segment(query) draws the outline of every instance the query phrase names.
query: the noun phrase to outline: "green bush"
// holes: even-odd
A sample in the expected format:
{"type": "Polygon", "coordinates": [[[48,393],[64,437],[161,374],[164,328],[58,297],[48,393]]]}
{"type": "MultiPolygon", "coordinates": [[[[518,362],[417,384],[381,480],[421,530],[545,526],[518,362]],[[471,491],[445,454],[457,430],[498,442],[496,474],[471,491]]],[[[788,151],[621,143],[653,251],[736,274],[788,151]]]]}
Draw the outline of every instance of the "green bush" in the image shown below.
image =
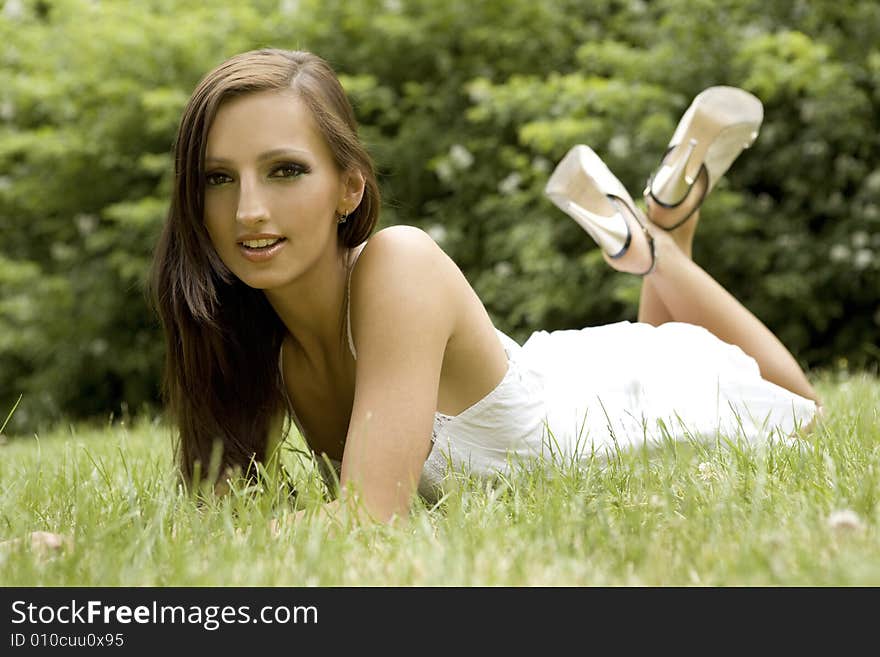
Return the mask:
{"type": "Polygon", "coordinates": [[[6,0],[0,20],[0,409],[25,396],[9,426],[26,431],[68,415],[83,416],[137,409],[156,402],[163,344],[143,295],[144,276],[167,205],[171,146],[181,108],[201,75],[229,54],[267,45],[314,50],[335,65],[356,106],[365,139],[378,161],[385,200],[382,224],[408,223],[425,227],[454,258],[477,290],[498,326],[522,341],[532,330],[590,325],[634,317],[639,281],[610,271],[580,229],[543,198],[541,191],[552,166],[574,142],[589,143],[637,197],[693,95],[712,83],[742,86],[762,98],[766,115],[760,138],[718,185],[705,206],[694,252],[699,261],[776,332],[806,366],[877,366],[880,278],[880,139],[876,127],[880,97],[880,7],[874,3],[642,0],[585,3],[578,0],[470,2],[311,0],[213,3],[205,7],[174,1],[6,0]]]}

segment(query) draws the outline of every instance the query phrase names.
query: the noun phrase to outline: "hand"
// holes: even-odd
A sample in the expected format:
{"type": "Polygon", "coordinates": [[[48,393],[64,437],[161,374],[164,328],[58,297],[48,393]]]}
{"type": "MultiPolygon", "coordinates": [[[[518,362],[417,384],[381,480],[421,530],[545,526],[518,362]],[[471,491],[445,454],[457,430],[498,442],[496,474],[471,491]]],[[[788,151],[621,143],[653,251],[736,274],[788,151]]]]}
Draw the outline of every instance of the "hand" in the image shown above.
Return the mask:
{"type": "MultiPolygon", "coordinates": [[[[309,518],[320,518],[333,532],[349,528],[355,525],[372,525],[380,522],[370,515],[359,501],[358,496],[346,496],[344,501],[339,498],[323,504],[315,509],[308,508],[299,510],[292,514],[287,514],[279,518],[274,518],[269,521],[268,528],[271,535],[277,538],[285,527],[289,527],[309,518]]],[[[385,522],[391,525],[399,517],[395,515],[385,522]]]]}
{"type": "Polygon", "coordinates": [[[305,516],[306,510],[303,509],[289,515],[285,515],[281,518],[272,518],[268,524],[268,528],[271,535],[276,538],[281,534],[282,530],[285,526],[291,526],[300,521],[305,516]]]}

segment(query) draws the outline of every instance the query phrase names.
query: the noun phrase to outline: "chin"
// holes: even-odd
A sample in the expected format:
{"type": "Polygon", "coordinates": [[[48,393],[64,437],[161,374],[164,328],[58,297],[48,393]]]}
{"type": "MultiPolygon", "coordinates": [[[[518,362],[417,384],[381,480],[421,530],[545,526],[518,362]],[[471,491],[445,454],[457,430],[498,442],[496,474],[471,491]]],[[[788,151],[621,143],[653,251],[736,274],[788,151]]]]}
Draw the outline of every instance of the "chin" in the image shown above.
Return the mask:
{"type": "Polygon", "coordinates": [[[278,284],[277,279],[277,272],[271,272],[267,271],[263,272],[255,271],[239,267],[234,268],[227,266],[227,267],[237,280],[248,287],[255,289],[266,289],[270,287],[274,287],[278,284]]]}
{"type": "Polygon", "coordinates": [[[239,279],[247,286],[253,289],[260,290],[268,290],[281,287],[289,281],[283,281],[274,276],[263,276],[252,275],[245,277],[239,277],[239,279]]]}

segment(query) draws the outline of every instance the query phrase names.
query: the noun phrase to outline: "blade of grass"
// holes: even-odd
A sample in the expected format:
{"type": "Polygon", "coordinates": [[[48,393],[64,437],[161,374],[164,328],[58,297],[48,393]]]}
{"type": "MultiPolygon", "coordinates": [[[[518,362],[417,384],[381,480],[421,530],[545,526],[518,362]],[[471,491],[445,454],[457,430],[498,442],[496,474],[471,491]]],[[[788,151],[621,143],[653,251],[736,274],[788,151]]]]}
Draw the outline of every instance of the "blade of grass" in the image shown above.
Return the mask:
{"type": "Polygon", "coordinates": [[[24,394],[20,394],[19,397],[13,406],[3,423],[0,427],[0,433],[2,433],[22,399],[23,395],[24,394]]]}

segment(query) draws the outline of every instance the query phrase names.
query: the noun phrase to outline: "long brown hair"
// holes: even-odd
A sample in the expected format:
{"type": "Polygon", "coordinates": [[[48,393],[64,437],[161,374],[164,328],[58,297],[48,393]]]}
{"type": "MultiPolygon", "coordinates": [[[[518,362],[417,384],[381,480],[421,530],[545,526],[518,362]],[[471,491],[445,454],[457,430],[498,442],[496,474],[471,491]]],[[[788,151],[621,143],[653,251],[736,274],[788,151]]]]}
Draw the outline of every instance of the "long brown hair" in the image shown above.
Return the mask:
{"type": "Polygon", "coordinates": [[[223,264],[213,246],[203,222],[205,175],[204,161],[207,135],[220,105],[229,98],[264,90],[293,89],[311,110],[340,170],[359,169],[366,181],[362,202],[337,229],[340,247],[351,249],[367,239],[376,225],[381,200],[371,159],[358,138],[354,112],[332,68],[321,58],[309,52],[262,49],[235,55],[207,74],[198,85],[184,110],[175,144],[174,182],[168,216],[155,250],[149,285],[152,302],[163,324],[166,347],[163,397],[179,434],[179,466],[185,482],[191,483],[198,468],[205,477],[215,449],[219,474],[237,468],[253,475],[251,464],[265,459],[269,433],[286,405],[277,361],[285,329],[262,291],[246,286],[223,264]]]}

